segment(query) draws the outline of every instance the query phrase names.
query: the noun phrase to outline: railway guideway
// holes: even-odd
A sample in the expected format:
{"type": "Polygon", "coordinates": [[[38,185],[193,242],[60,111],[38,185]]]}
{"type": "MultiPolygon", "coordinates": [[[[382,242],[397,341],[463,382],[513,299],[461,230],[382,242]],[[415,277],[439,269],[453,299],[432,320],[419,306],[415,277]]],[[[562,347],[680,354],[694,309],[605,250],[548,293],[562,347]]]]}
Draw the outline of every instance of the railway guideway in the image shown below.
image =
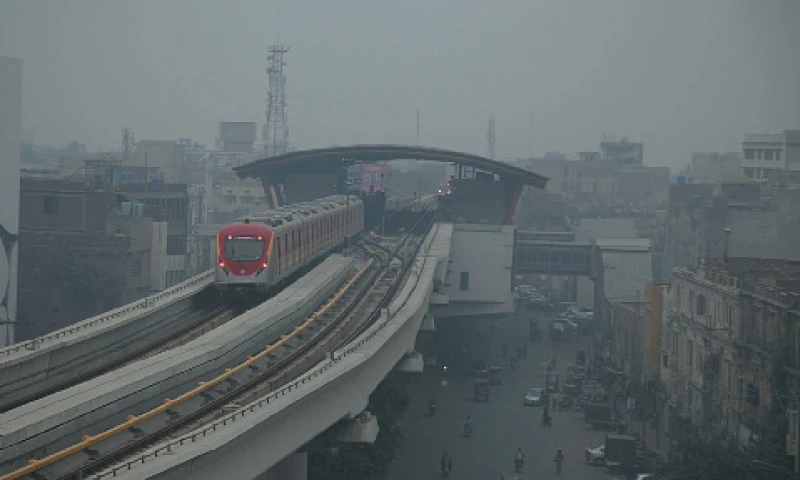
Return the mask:
{"type": "Polygon", "coordinates": [[[84,378],[88,378],[112,365],[149,348],[163,339],[202,322],[202,315],[196,315],[200,298],[212,286],[213,270],[209,270],[164,291],[90,318],[38,338],[22,342],[0,349],[0,412],[73,384],[84,378]]]}
{"type": "Polygon", "coordinates": [[[334,255],[273,298],[220,327],[182,346],[156,355],[14,409],[0,415],[0,475],[23,466],[28,458],[40,458],[80,441],[82,433],[105,431],[124,421],[126,414],[145,411],[158,406],[167,398],[176,398],[209,377],[209,373],[218,371],[255,351],[262,350],[266,343],[279,339],[281,334],[301,322],[342,285],[353,268],[353,259],[334,255]]]}
{"type": "Polygon", "coordinates": [[[453,228],[448,224],[437,224],[426,238],[399,293],[388,307],[382,310],[377,321],[340,349],[334,351],[328,359],[319,362],[293,381],[255,401],[191,432],[161,443],[139,454],[130,457],[93,478],[219,479],[234,476],[238,478],[254,478],[269,470],[324,431],[343,420],[356,419],[366,408],[369,395],[388,373],[413,349],[418,329],[427,311],[434,284],[434,278],[445,276],[450,253],[453,228]]]}

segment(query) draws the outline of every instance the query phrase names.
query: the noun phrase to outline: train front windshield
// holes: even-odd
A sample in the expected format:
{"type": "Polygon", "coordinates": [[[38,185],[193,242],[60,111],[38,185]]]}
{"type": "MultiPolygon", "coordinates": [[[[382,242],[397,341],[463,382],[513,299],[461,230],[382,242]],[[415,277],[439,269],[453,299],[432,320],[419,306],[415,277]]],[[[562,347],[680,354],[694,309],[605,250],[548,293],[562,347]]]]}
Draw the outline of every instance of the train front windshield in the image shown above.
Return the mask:
{"type": "Polygon", "coordinates": [[[259,261],[263,256],[265,244],[263,237],[235,237],[225,241],[225,255],[230,261],[245,262],[252,262],[259,261]]]}

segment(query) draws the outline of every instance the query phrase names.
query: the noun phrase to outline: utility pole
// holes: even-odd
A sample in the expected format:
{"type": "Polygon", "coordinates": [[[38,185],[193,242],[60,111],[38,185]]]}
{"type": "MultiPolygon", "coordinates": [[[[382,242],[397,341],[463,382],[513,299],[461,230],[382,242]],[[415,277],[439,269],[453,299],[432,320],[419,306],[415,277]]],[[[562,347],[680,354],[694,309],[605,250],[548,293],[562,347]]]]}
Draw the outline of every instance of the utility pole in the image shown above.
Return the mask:
{"type": "Polygon", "coordinates": [[[489,125],[488,129],[487,138],[488,153],[489,159],[494,160],[495,154],[495,121],[493,113],[489,119],[489,125]]]}
{"type": "Polygon", "coordinates": [[[530,112],[529,123],[529,137],[528,141],[529,145],[528,144],[529,150],[529,159],[532,159],[532,144],[534,128],[534,115],[533,111],[530,112]]]}
{"type": "Polygon", "coordinates": [[[420,134],[420,111],[419,107],[417,107],[416,112],[416,146],[419,146],[420,134]]]}
{"type": "Polygon", "coordinates": [[[349,188],[346,184],[346,221],[345,223],[346,227],[345,256],[349,256],[350,246],[350,234],[351,230],[350,219],[351,221],[350,213],[350,209],[349,188]]]}

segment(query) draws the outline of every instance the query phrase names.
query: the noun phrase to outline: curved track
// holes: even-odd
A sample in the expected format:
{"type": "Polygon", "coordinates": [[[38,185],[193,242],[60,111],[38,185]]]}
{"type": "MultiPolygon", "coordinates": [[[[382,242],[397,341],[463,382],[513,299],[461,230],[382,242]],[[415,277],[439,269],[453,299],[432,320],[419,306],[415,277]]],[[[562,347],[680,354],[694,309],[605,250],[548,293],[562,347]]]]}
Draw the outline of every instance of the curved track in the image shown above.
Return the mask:
{"type": "MultiPolygon", "coordinates": [[[[393,297],[434,218],[433,212],[426,212],[392,250],[371,242],[362,242],[361,246],[368,258],[355,277],[304,322],[278,341],[215,378],[200,384],[196,390],[165,402],[162,406],[134,417],[129,417],[127,422],[95,435],[84,437],[83,441],[43,459],[33,461],[26,467],[0,478],[4,480],[23,478],[30,473],[35,478],[83,478],[139,452],[161,440],[188,432],[264,395],[290,381],[324,358],[328,352],[346,343],[365,329],[380,315],[380,311],[393,297]],[[147,434],[137,426],[136,420],[146,420],[158,416],[169,417],[163,426],[147,434]],[[177,414],[177,405],[193,399],[196,408],[177,414]],[[118,436],[127,432],[127,440],[121,443],[118,436]],[[116,442],[107,441],[116,437],[116,442]]],[[[233,316],[230,307],[216,307],[202,324],[162,342],[155,351],[141,352],[134,358],[127,358],[126,364],[187,342],[223,324],[233,316]]]]}

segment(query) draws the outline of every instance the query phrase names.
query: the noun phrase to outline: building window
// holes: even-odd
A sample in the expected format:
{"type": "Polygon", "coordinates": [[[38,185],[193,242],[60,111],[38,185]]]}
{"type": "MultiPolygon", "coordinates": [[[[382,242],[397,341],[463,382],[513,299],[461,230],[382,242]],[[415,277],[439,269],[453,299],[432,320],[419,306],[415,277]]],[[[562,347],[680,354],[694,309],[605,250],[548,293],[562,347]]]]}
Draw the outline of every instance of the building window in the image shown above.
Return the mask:
{"type": "Polygon", "coordinates": [[[669,355],[666,353],[662,353],[662,367],[664,368],[668,368],[669,366],[669,355]]]}
{"type": "Polygon", "coordinates": [[[773,158],[773,152],[775,151],[769,149],[764,151],[764,160],[772,160],[773,158]]]}
{"type": "Polygon", "coordinates": [[[781,150],[776,150],[775,153],[775,159],[776,161],[780,161],[781,160],[781,156],[782,152],[781,150]]]}
{"type": "Polygon", "coordinates": [[[141,273],[142,260],[141,255],[134,255],[129,258],[128,268],[128,272],[129,276],[134,277],[138,277],[141,273]]]}
{"type": "Polygon", "coordinates": [[[751,160],[755,158],[754,151],[753,149],[745,149],[744,152],[744,158],[747,159],[751,160]]]}
{"type": "Polygon", "coordinates": [[[187,248],[186,235],[168,235],[167,240],[167,255],[185,255],[187,248]]]}
{"type": "Polygon", "coordinates": [[[59,213],[59,197],[51,196],[45,196],[43,204],[43,213],[50,215],[55,215],[59,213]]]}
{"type": "Polygon", "coordinates": [[[687,340],[687,361],[689,369],[688,369],[690,374],[691,373],[694,362],[693,355],[694,351],[693,347],[693,343],[691,340],[687,340]]]}
{"type": "Polygon", "coordinates": [[[460,289],[461,291],[465,291],[469,290],[469,272],[461,272],[460,277],[460,289]]]}
{"type": "Polygon", "coordinates": [[[696,297],[696,303],[697,301],[696,309],[696,313],[699,315],[703,315],[707,314],[706,302],[706,298],[705,295],[699,294],[696,297]]]}

